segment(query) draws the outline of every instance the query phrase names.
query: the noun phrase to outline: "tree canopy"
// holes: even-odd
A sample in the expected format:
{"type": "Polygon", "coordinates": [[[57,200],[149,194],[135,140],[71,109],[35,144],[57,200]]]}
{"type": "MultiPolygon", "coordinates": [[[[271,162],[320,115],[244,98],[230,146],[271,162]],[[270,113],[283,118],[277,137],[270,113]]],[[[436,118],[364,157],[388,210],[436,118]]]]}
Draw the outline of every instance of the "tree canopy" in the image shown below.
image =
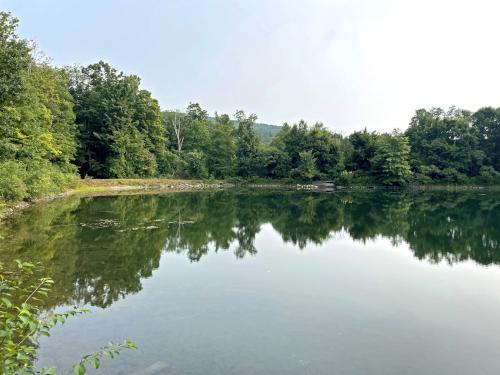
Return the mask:
{"type": "Polygon", "coordinates": [[[86,67],[73,69],[70,90],[75,102],[74,108],[78,130],[78,151],[76,162],[82,176],[89,176],[102,178],[117,177],[149,177],[157,175],[164,158],[166,139],[159,104],[148,91],[140,89],[140,79],[136,76],[129,76],[117,71],[108,64],[101,61],[86,67]]]}
{"type": "Polygon", "coordinates": [[[233,117],[217,113],[212,117],[199,103],[191,102],[184,111],[161,111],[158,102],[149,91],[142,88],[140,78],[120,71],[103,61],[83,67],[58,68],[37,57],[35,45],[17,36],[18,21],[7,12],[0,13],[0,201],[30,200],[63,189],[79,177],[102,178],[172,177],[187,178],[292,179],[296,181],[331,180],[341,185],[351,184],[401,186],[409,184],[491,184],[500,183],[500,108],[486,107],[473,112],[453,107],[447,110],[437,108],[417,110],[405,132],[376,133],[364,129],[343,137],[321,123],[310,125],[302,120],[295,124],[285,124],[277,131],[268,125],[256,123],[257,117],[238,110],[233,117]]]}

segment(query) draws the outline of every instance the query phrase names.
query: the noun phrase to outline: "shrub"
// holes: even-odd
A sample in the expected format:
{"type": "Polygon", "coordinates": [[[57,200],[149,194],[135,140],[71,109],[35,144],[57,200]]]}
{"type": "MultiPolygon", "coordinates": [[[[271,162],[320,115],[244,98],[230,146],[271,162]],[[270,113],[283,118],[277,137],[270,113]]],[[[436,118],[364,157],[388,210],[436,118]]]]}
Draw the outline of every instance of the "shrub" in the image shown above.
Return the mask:
{"type": "Polygon", "coordinates": [[[196,151],[191,152],[183,153],[182,157],[185,164],[183,170],[179,172],[181,172],[184,178],[208,178],[208,171],[206,167],[206,163],[204,154],[200,152],[196,151]]]}
{"type": "Polygon", "coordinates": [[[454,168],[447,168],[442,170],[443,176],[445,181],[451,183],[459,184],[467,182],[467,176],[464,174],[459,172],[454,168]]]}
{"type": "MultiPolygon", "coordinates": [[[[62,313],[50,313],[46,316],[42,315],[42,304],[51,288],[53,281],[46,277],[40,277],[41,271],[40,267],[27,262],[16,261],[15,265],[7,270],[0,262],[0,374],[55,374],[57,370],[53,367],[36,368],[33,364],[36,357],[40,336],[50,336],[50,330],[58,323],[64,324],[67,318],[88,312],[88,309],[74,308],[62,313]]],[[[129,339],[120,344],[109,343],[97,352],[83,356],[79,362],[72,367],[75,375],[83,375],[86,371],[86,366],[91,365],[97,369],[100,365],[101,358],[106,357],[112,358],[125,348],[134,349],[135,346],[129,339]]]]}
{"type": "Polygon", "coordinates": [[[22,200],[28,196],[28,191],[25,182],[26,174],[26,170],[22,163],[15,161],[7,161],[0,164],[0,200],[7,202],[19,201],[22,200]]]}
{"type": "Polygon", "coordinates": [[[353,173],[354,172],[345,170],[340,173],[339,177],[337,177],[336,182],[339,185],[351,185],[353,180],[353,173]]]}
{"type": "Polygon", "coordinates": [[[486,183],[499,183],[500,181],[500,173],[496,171],[493,167],[489,166],[482,166],[480,169],[478,178],[479,182],[486,183]]]}

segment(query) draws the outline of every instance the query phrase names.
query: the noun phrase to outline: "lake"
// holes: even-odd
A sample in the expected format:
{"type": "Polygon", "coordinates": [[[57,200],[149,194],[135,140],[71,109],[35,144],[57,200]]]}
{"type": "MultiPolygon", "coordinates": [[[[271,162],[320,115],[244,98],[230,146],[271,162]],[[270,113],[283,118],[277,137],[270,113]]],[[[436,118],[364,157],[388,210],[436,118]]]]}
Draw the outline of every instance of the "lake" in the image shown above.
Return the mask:
{"type": "Polygon", "coordinates": [[[74,197],[37,206],[8,220],[1,227],[0,261],[9,262],[16,258],[42,262],[56,283],[45,308],[60,311],[74,305],[91,307],[92,313],[70,320],[41,342],[39,365],[55,364],[64,369],[111,340],[132,339],[140,349],[125,352],[116,359],[103,361],[99,374],[239,374],[391,374],[500,374],[500,193],[483,191],[463,192],[362,192],[322,193],[287,191],[227,191],[85,197],[74,197]]]}

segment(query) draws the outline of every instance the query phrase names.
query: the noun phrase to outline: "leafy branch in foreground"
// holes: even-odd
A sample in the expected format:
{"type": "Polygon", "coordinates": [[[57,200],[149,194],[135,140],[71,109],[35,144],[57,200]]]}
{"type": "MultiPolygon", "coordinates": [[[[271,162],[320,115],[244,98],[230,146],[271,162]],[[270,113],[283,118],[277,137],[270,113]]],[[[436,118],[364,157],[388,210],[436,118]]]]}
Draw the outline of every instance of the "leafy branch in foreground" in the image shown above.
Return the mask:
{"type": "MultiPolygon", "coordinates": [[[[14,267],[8,269],[0,262],[0,373],[7,374],[56,374],[56,369],[52,367],[45,367],[40,369],[33,365],[36,359],[40,336],[50,336],[49,331],[59,323],[64,324],[67,318],[90,312],[86,309],[75,307],[63,313],[44,313],[41,307],[42,303],[47,296],[53,285],[53,280],[47,277],[39,277],[42,270],[40,266],[27,262],[16,260],[14,267]]],[[[78,364],[73,366],[74,374],[81,375],[86,373],[86,366],[91,365],[95,368],[99,368],[101,359],[105,357],[113,358],[123,349],[135,349],[136,347],[129,339],[120,344],[109,343],[97,352],[83,356],[78,364]]]]}

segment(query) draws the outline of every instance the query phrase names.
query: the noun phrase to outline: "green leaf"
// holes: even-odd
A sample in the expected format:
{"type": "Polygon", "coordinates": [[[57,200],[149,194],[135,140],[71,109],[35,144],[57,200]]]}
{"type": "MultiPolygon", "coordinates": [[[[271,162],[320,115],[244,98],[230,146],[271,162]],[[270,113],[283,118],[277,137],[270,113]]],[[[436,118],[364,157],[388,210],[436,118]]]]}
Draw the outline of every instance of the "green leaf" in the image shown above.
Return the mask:
{"type": "Polygon", "coordinates": [[[125,343],[127,348],[133,349],[137,349],[137,346],[129,339],[127,339],[125,343]]]}
{"type": "Polygon", "coordinates": [[[77,375],[85,375],[86,371],[86,367],[81,363],[75,365],[73,369],[74,369],[74,374],[77,375]]]}
{"type": "Polygon", "coordinates": [[[91,362],[95,369],[98,369],[100,365],[100,359],[98,358],[93,358],[91,361],[91,362]]]}
{"type": "Polygon", "coordinates": [[[11,308],[12,306],[12,305],[11,301],[4,297],[0,298],[0,299],[7,308],[11,308]]]}

